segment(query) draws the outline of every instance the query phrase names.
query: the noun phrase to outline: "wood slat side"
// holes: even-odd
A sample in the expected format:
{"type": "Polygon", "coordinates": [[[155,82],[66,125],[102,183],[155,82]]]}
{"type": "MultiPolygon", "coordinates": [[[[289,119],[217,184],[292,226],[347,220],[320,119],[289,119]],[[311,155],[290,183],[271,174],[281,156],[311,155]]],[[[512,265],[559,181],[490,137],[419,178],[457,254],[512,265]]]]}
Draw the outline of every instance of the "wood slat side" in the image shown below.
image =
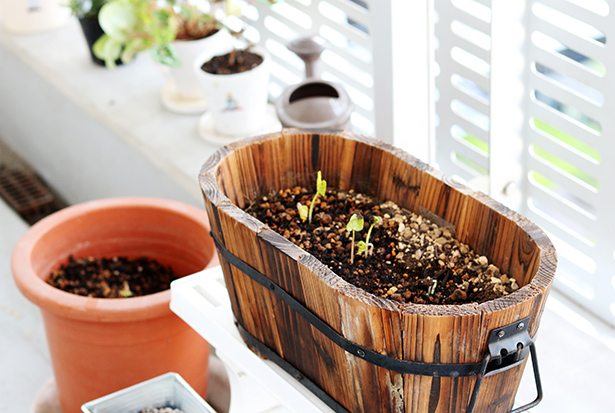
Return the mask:
{"type": "Polygon", "coordinates": [[[405,384],[406,398],[407,399],[405,412],[455,413],[461,413],[466,411],[468,403],[466,396],[468,392],[474,385],[474,378],[466,377],[456,378],[438,377],[414,376],[407,376],[405,384]]]}
{"type": "Polygon", "coordinates": [[[469,194],[473,193],[466,188],[451,180],[448,181],[442,180],[446,177],[440,177],[437,173],[424,173],[419,198],[413,209],[414,213],[425,215],[424,210],[426,210],[452,225],[455,230],[455,236],[461,242],[468,243],[466,226],[468,221],[467,217],[470,205],[469,202],[471,198],[469,194]]]}
{"type": "MultiPolygon", "coordinates": [[[[351,411],[357,411],[356,384],[344,351],[312,326],[285,303],[267,289],[263,289],[263,299],[271,301],[275,310],[268,315],[277,321],[277,331],[272,333],[280,339],[279,348],[273,348],[277,352],[341,404],[351,411]]],[[[259,234],[259,242],[265,268],[264,274],[286,291],[336,331],[342,333],[342,320],[340,315],[339,294],[337,286],[342,280],[333,274],[320,262],[286,240],[274,231],[266,230],[259,234]]]]}
{"type": "Polygon", "coordinates": [[[222,147],[212,154],[205,162],[202,166],[199,172],[199,176],[203,174],[212,173],[216,170],[220,162],[228,156],[232,151],[232,149],[228,147],[222,147]]]}
{"type": "MultiPolygon", "coordinates": [[[[226,265],[225,260],[221,257],[222,268],[224,272],[225,282],[231,299],[237,302],[235,317],[241,322],[248,331],[261,341],[266,341],[272,346],[280,343],[279,337],[272,333],[276,320],[270,316],[274,311],[273,305],[270,301],[262,300],[262,287],[233,266],[226,265]],[[251,303],[258,303],[258,305],[251,305],[251,303]]],[[[220,233],[213,233],[231,253],[241,258],[244,262],[262,272],[264,267],[256,235],[264,228],[260,222],[246,214],[234,205],[227,203],[221,203],[215,210],[215,217],[219,224],[220,233]]]]}
{"type": "MultiPolygon", "coordinates": [[[[361,399],[355,396],[361,390],[352,373],[352,365],[347,361],[348,354],[313,327],[309,327],[310,334],[303,337],[300,342],[303,347],[308,347],[309,340],[313,339],[315,345],[310,354],[311,359],[306,363],[312,380],[347,409],[351,411],[361,411],[361,399]]],[[[312,256],[306,255],[299,262],[299,278],[302,284],[306,306],[323,321],[341,335],[343,331],[339,300],[341,295],[339,291],[338,284],[343,281],[312,256]]]]}
{"type": "MultiPolygon", "coordinates": [[[[482,314],[475,305],[471,308],[467,307],[464,315],[434,316],[404,312],[403,322],[404,340],[404,359],[432,363],[471,363],[480,361],[483,357],[482,346],[478,339],[480,332],[482,314]]],[[[467,406],[462,402],[468,400],[474,384],[474,378],[454,378],[405,375],[405,382],[406,412],[462,412],[467,406]],[[451,393],[461,397],[451,399],[451,393]]]]}
{"type": "MultiPolygon", "coordinates": [[[[394,358],[402,359],[402,332],[401,314],[398,309],[398,303],[371,295],[345,282],[340,287],[341,293],[338,298],[341,311],[343,335],[349,340],[363,347],[394,358]]],[[[403,395],[403,375],[374,365],[353,354],[346,354],[347,362],[351,369],[355,382],[355,396],[360,403],[361,411],[367,412],[378,411],[402,411],[405,403],[403,395]]]]}
{"type": "Polygon", "coordinates": [[[401,207],[413,210],[417,202],[420,192],[424,173],[394,154],[389,152],[382,152],[381,159],[381,165],[379,173],[377,177],[377,185],[371,190],[376,192],[378,198],[384,200],[389,200],[394,202],[401,207]]]}
{"type": "Polygon", "coordinates": [[[210,202],[216,205],[225,202],[231,202],[216,179],[217,170],[202,172],[199,177],[199,182],[204,199],[205,203],[210,202]]]}

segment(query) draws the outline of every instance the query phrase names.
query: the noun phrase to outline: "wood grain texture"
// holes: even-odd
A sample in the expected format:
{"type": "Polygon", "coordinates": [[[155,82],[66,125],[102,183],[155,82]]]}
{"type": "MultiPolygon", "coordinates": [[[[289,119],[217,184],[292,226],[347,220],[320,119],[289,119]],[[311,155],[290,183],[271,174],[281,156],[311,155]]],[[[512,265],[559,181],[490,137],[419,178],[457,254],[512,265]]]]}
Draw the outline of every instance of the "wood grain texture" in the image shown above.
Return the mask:
{"type": "MultiPolygon", "coordinates": [[[[487,336],[494,329],[530,316],[530,335],[536,333],[556,268],[556,254],[546,235],[534,224],[485,195],[463,186],[410,155],[383,142],[346,132],[311,132],[291,129],[234,143],[215,153],[203,167],[199,178],[214,235],[235,255],[277,284],[348,340],[378,353],[405,360],[432,363],[478,363],[487,352],[487,336]],[[504,272],[515,277],[522,288],[508,296],[480,304],[448,305],[444,306],[404,304],[374,296],[347,283],[317,260],[241,210],[250,201],[269,192],[299,186],[314,186],[317,171],[321,171],[329,186],[344,190],[353,189],[397,204],[417,213],[434,214],[454,227],[457,238],[488,258],[504,272]]],[[[247,330],[307,376],[348,410],[354,412],[465,412],[475,380],[471,377],[436,377],[401,374],[378,367],[342,350],[292,310],[278,297],[220,258],[235,317],[247,330]]],[[[524,365],[485,378],[477,403],[477,412],[506,412],[512,406],[524,365]]]]}

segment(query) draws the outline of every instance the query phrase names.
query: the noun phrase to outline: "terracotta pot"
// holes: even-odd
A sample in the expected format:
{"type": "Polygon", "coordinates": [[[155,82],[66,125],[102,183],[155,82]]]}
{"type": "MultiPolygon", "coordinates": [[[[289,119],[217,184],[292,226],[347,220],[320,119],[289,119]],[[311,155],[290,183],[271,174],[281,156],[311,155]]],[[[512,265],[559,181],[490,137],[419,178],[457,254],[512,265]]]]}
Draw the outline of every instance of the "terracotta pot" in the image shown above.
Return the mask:
{"type": "Polygon", "coordinates": [[[169,309],[170,290],[142,297],[115,299],[92,298],[71,294],[55,288],[44,281],[51,272],[67,261],[70,255],[104,257],[121,255],[131,257],[147,256],[173,268],[179,275],[184,276],[218,264],[210,236],[206,213],[198,208],[174,201],[150,198],[114,198],[84,203],[66,208],[38,222],[17,243],[12,256],[12,267],[16,284],[24,295],[41,309],[59,397],[64,413],[78,413],[83,403],[170,371],[178,373],[201,395],[206,395],[209,344],[169,309]]]}

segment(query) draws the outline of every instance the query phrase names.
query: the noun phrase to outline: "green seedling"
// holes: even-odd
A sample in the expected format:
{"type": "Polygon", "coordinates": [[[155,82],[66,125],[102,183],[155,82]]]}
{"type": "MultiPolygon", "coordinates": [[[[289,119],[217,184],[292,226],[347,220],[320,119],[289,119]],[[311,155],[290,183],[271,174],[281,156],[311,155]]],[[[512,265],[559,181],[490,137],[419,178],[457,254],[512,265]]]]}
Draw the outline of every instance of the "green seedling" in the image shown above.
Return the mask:
{"type": "Polygon", "coordinates": [[[132,291],[131,291],[127,281],[125,281],[123,285],[123,288],[119,291],[119,295],[124,298],[128,298],[133,296],[133,295],[132,291]]]}
{"type": "Polygon", "coordinates": [[[347,231],[352,231],[351,255],[351,264],[355,263],[354,262],[354,254],[355,232],[358,231],[362,231],[364,224],[364,217],[360,214],[353,214],[350,219],[346,227],[347,231]]]}
{"type": "Polygon", "coordinates": [[[371,245],[372,249],[374,245],[368,244],[362,240],[357,243],[357,255],[361,255],[362,252],[366,258],[368,254],[369,245],[370,246],[371,245]]]}
{"type": "Polygon", "coordinates": [[[309,208],[308,222],[311,224],[313,212],[315,204],[316,201],[319,195],[324,197],[326,192],[326,187],[327,185],[325,180],[322,180],[321,175],[321,171],[318,171],[317,175],[316,186],[316,192],[312,201],[309,208]]]}
{"type": "Polygon", "coordinates": [[[304,205],[299,202],[297,204],[297,208],[300,218],[302,221],[303,223],[308,217],[308,206],[306,205],[304,205]]]}
{"type": "Polygon", "coordinates": [[[375,225],[381,221],[378,217],[374,216],[374,222],[369,227],[365,242],[361,241],[356,245],[358,250],[357,254],[363,253],[365,258],[366,258],[373,253],[374,245],[369,242],[372,231],[375,225]],[[360,245],[362,243],[365,245],[360,245]]]}

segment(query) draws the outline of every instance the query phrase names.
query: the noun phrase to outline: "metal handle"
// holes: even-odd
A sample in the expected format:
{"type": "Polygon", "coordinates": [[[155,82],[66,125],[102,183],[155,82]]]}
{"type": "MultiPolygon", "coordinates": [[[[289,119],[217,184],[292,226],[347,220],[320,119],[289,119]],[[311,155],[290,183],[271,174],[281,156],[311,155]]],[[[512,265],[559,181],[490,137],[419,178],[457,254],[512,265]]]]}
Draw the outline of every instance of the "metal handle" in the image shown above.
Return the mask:
{"type": "MultiPolygon", "coordinates": [[[[475,384],[466,413],[473,413],[480,388],[484,377],[499,373],[516,365],[522,362],[525,358],[522,359],[512,365],[505,366],[486,373],[488,364],[492,358],[490,354],[487,354],[484,358],[481,365],[482,366],[481,371],[477,377],[475,384]]],[[[526,411],[538,405],[542,399],[543,393],[537,359],[535,344],[532,342],[529,346],[531,357],[537,392],[537,396],[535,400],[527,404],[510,411],[510,413],[518,413],[526,411]]]]}

